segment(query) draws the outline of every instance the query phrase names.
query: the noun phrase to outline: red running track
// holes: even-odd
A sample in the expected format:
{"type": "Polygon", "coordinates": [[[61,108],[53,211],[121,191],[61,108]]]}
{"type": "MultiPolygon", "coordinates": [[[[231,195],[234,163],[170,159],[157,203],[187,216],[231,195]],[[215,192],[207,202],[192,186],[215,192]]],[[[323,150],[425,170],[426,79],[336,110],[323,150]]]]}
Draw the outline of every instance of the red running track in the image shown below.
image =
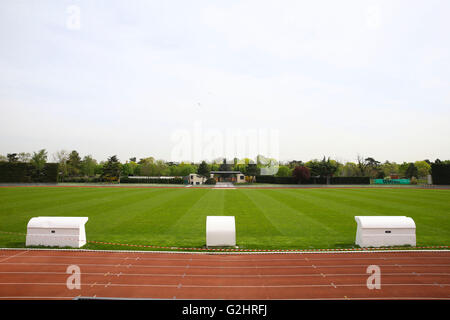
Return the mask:
{"type": "Polygon", "coordinates": [[[383,299],[450,299],[450,251],[426,252],[314,253],[268,254],[223,254],[110,252],[39,250],[0,250],[0,299],[72,299],[78,297],[146,298],[161,299],[383,299]],[[368,289],[366,284],[369,276],[366,272],[368,265],[378,265],[381,270],[381,289],[368,289]],[[78,265],[81,271],[81,289],[68,289],[66,284],[69,276],[66,272],[69,265],[78,265]]]}

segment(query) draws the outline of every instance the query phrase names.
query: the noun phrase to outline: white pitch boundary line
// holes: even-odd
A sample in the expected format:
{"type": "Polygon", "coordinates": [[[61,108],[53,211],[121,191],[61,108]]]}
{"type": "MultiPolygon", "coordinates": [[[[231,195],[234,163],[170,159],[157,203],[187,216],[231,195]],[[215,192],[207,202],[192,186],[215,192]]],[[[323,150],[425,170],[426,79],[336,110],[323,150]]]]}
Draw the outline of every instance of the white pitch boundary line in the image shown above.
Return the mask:
{"type": "Polygon", "coordinates": [[[17,251],[21,250],[34,251],[50,251],[73,252],[96,252],[119,253],[139,253],[150,254],[154,253],[173,254],[194,254],[215,255],[213,254],[221,255],[256,254],[262,255],[263,254],[335,254],[358,253],[408,253],[427,252],[450,253],[450,249],[422,249],[400,250],[358,250],[334,251],[331,249],[328,251],[276,251],[203,251],[174,251],[166,250],[168,251],[156,250],[104,250],[82,249],[66,249],[44,248],[0,248],[0,250],[6,250],[17,251]]]}
{"type": "MultiPolygon", "coordinates": [[[[143,258],[139,257],[138,256],[139,260],[158,261],[197,261],[216,262],[220,263],[225,262],[243,262],[286,261],[306,261],[305,258],[286,258],[264,259],[242,259],[238,260],[232,259],[223,259],[219,260],[201,259],[201,258],[193,260],[190,258],[143,258]]],[[[357,258],[347,257],[325,258],[308,258],[308,261],[322,261],[345,260],[384,260],[389,261],[393,260],[422,259],[450,259],[450,255],[447,257],[431,257],[427,256],[409,257],[365,257],[357,258]]],[[[20,258],[41,258],[74,259],[94,259],[117,260],[132,260],[137,258],[129,257],[119,257],[97,256],[69,256],[55,255],[51,256],[45,255],[40,255],[32,256],[28,255],[20,258]]]]}

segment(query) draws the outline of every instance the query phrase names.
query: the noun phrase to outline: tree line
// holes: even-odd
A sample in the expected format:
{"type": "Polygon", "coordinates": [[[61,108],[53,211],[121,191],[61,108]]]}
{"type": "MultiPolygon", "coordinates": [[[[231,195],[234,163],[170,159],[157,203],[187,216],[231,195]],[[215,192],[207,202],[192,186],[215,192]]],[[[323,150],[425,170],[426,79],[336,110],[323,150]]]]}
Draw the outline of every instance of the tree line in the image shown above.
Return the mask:
{"type": "MultiPolygon", "coordinates": [[[[431,161],[425,160],[399,163],[386,161],[382,163],[371,157],[358,156],[355,162],[348,162],[344,163],[328,158],[310,160],[306,162],[296,160],[280,163],[275,159],[258,155],[255,161],[248,158],[239,159],[235,158],[231,161],[221,158],[210,162],[192,163],[184,162],[176,163],[150,157],[141,158],[132,157],[122,163],[115,154],[104,161],[99,162],[90,155],[81,156],[76,150],[70,152],[63,150],[53,153],[53,162],[59,163],[58,170],[59,181],[69,180],[74,177],[97,177],[107,181],[119,180],[121,176],[142,176],[153,177],[166,176],[181,177],[196,173],[209,177],[209,171],[239,171],[248,176],[255,176],[267,173],[275,166],[277,170],[274,176],[283,177],[294,177],[305,180],[312,176],[317,177],[358,177],[385,178],[394,175],[400,178],[423,178],[431,173],[431,161]]],[[[39,169],[49,161],[47,151],[43,149],[32,153],[11,153],[4,156],[0,155],[0,162],[20,162],[31,163],[39,169]]],[[[450,163],[449,159],[441,163],[450,163]]],[[[436,162],[442,162],[438,158],[436,162]]]]}

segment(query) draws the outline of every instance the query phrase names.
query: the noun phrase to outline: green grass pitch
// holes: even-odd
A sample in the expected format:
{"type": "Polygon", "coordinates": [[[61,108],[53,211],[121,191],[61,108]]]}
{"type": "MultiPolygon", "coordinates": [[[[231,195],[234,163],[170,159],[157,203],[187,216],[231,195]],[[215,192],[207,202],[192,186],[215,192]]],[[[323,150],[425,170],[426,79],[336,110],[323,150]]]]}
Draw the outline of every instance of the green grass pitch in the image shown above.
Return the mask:
{"type": "MultiPolygon", "coordinates": [[[[26,226],[30,218],[38,216],[86,216],[90,218],[86,226],[87,240],[124,243],[184,247],[203,247],[206,242],[205,235],[206,215],[232,215],[236,217],[237,229],[237,245],[241,248],[274,249],[301,249],[354,248],[356,229],[355,215],[405,215],[413,218],[416,224],[417,246],[450,245],[450,190],[397,189],[249,189],[220,190],[193,188],[83,188],[22,187],[18,188],[0,188],[0,231],[26,233],[26,226]]],[[[0,233],[0,247],[25,247],[25,236],[0,233]]],[[[89,243],[84,248],[99,249],[124,249],[124,247],[89,243]]]]}

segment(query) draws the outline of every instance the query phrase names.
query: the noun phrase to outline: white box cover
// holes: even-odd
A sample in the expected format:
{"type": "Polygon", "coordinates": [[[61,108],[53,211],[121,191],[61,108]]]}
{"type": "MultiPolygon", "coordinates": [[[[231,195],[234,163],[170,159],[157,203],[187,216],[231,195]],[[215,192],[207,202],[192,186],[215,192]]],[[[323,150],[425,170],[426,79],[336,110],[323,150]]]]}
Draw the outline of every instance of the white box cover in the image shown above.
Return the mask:
{"type": "Polygon", "coordinates": [[[236,239],[235,216],[207,216],[206,223],[206,243],[207,247],[214,246],[236,246],[236,239]]]}
{"type": "Polygon", "coordinates": [[[35,217],[29,220],[27,227],[26,246],[47,246],[70,247],[79,248],[86,244],[85,223],[88,221],[88,217],[35,217]]]}
{"type": "Polygon", "coordinates": [[[355,243],[361,247],[399,246],[406,245],[416,246],[416,227],[413,219],[405,216],[354,216],[357,223],[357,230],[355,243]]]}

